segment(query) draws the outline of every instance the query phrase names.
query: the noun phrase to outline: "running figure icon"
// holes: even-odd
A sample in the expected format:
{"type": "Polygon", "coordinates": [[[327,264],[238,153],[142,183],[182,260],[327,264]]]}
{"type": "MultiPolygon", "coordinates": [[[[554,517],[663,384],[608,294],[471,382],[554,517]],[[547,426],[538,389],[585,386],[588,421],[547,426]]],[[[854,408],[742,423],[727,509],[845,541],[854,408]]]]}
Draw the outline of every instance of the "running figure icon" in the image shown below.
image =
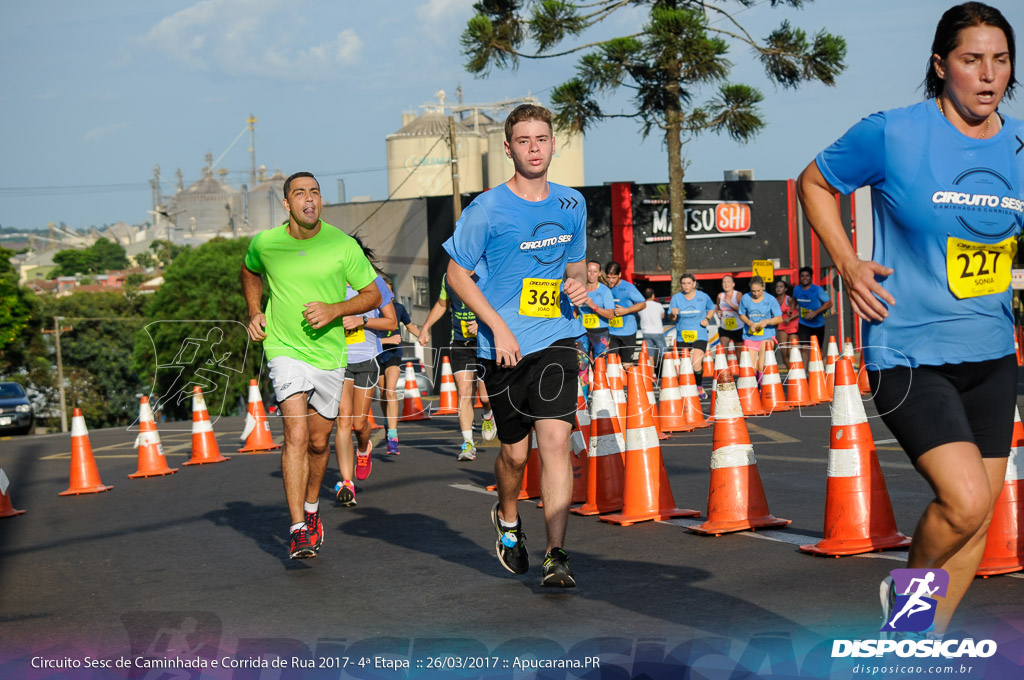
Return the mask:
{"type": "Polygon", "coordinates": [[[901,610],[886,624],[893,629],[896,621],[905,614],[909,617],[933,608],[934,600],[928,599],[940,589],[937,584],[933,589],[928,587],[934,579],[934,572],[929,571],[924,577],[911,579],[908,589],[904,594],[909,596],[901,610]]]}

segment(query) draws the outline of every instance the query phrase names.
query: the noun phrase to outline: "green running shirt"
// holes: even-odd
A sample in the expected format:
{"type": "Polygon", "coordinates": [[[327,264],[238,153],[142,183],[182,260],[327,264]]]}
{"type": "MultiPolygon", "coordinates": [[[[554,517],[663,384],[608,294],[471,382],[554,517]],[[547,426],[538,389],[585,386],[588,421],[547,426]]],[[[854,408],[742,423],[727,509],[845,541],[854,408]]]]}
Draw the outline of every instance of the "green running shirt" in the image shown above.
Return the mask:
{"type": "Polygon", "coordinates": [[[287,356],[328,371],[347,365],[347,350],[344,330],[341,317],[315,331],[303,317],[306,303],[313,302],[336,303],[346,300],[346,285],[359,290],[373,283],[376,273],[355,240],[336,227],[321,221],[319,232],[310,239],[300,240],[288,235],[286,224],[259,233],[251,240],[244,264],[251,272],[264,275],[270,295],[265,313],[267,321],[264,349],[267,360],[280,356],[287,356]]]}

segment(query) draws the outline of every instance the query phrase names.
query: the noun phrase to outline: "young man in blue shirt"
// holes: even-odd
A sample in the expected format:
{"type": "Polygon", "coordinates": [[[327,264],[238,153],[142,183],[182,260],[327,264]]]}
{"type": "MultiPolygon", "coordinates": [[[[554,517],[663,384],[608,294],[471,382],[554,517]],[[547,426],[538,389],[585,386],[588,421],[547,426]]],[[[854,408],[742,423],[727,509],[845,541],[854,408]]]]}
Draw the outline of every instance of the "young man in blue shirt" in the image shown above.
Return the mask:
{"type": "Polygon", "coordinates": [[[793,287],[792,295],[799,307],[798,337],[800,342],[804,365],[808,367],[810,342],[812,336],[818,337],[819,347],[824,347],[825,313],[834,306],[827,292],[821,287],[812,283],[813,270],[809,267],[802,267],[799,271],[799,285],[793,287]]]}
{"type": "Polygon", "coordinates": [[[543,586],[575,587],[564,544],[572,486],[569,440],[576,413],[578,359],[575,341],[585,332],[572,307],[586,302],[586,205],[579,192],[547,181],[547,171],[555,150],[550,111],[538,106],[522,105],[513,110],[505,122],[505,150],[516,170],[511,180],[477,197],[463,213],[452,236],[443,246],[452,258],[447,271],[448,283],[478,318],[478,348],[485,384],[491,397],[501,448],[495,467],[499,499],[490,515],[497,532],[496,553],[503,566],[512,573],[526,574],[530,563],[517,501],[528,454],[531,430],[535,430],[542,464],[542,491],[547,542],[542,581],[543,586]],[[471,275],[483,262],[485,275],[475,282],[471,275]]]}

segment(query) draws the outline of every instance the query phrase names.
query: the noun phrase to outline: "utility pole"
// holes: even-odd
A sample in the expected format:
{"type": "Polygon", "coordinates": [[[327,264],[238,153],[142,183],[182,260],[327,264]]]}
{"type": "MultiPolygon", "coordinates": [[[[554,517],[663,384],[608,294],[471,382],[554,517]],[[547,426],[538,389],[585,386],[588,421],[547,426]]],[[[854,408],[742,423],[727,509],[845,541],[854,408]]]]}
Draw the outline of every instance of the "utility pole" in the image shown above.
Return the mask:
{"type": "Polygon", "coordinates": [[[259,120],[251,113],[248,119],[247,118],[248,128],[250,132],[250,145],[249,150],[251,158],[251,167],[249,187],[256,187],[256,172],[255,155],[254,151],[255,147],[254,124],[259,120]]]}
{"type": "Polygon", "coordinates": [[[454,222],[457,222],[461,215],[461,197],[459,187],[459,177],[457,152],[454,123],[454,117],[450,114],[448,118],[449,126],[449,144],[451,155],[451,166],[452,182],[454,222]]]}
{"type": "MultiPolygon", "coordinates": [[[[54,316],[54,329],[51,331],[42,331],[46,334],[54,333],[55,338],[57,361],[59,390],[61,409],[60,413],[61,419],[61,432],[68,432],[65,390],[62,362],[61,345],[60,339],[62,329],[59,322],[65,317],[54,316]]],[[[72,327],[67,327],[62,330],[70,331],[72,327]]]]}

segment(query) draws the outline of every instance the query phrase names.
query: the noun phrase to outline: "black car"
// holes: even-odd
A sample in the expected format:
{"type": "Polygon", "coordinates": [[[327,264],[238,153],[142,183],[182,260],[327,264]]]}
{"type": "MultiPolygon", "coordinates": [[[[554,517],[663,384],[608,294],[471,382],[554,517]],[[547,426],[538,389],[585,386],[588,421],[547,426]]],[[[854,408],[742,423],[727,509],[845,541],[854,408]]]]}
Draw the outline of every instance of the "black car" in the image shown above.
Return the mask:
{"type": "Polygon", "coordinates": [[[24,389],[18,382],[0,382],[0,433],[27,434],[31,431],[34,423],[34,412],[24,389]]]}

